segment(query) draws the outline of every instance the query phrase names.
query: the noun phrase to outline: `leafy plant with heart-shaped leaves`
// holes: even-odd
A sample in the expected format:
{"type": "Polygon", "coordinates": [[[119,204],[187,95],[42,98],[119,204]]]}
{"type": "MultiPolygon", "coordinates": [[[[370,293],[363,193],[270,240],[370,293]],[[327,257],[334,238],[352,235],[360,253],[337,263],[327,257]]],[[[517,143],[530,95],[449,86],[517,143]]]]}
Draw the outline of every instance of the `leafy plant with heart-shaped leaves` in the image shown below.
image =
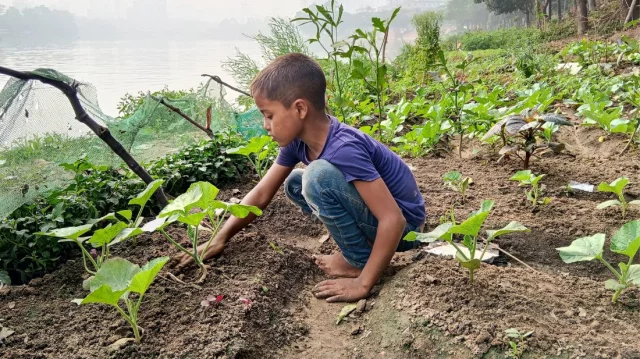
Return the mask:
{"type": "Polygon", "coordinates": [[[568,263],[597,260],[607,267],[614,275],[616,279],[610,279],[605,282],[606,289],[615,291],[611,301],[616,302],[622,292],[626,289],[632,286],[640,286],[640,264],[633,264],[634,259],[640,247],[640,220],[634,220],[623,225],[610,239],[610,250],[615,253],[623,255],[629,258],[627,263],[622,262],[618,263],[619,271],[614,268],[608,261],[603,258],[604,246],[606,234],[602,233],[598,233],[591,236],[578,238],[572,242],[569,246],[556,248],[563,262],[568,263]]]}
{"type": "Polygon", "coordinates": [[[141,339],[140,328],[138,324],[138,314],[144,295],[159,272],[168,261],[170,257],[162,257],[152,260],[142,267],[121,258],[113,258],[106,260],[97,272],[95,276],[85,283],[89,286],[90,294],[83,299],[76,299],[72,302],[79,304],[99,303],[113,306],[132,327],[136,343],[141,339]],[[120,301],[124,301],[126,311],[119,305],[120,301]],[[131,298],[130,293],[137,293],[137,299],[131,298]]]}
{"type": "Polygon", "coordinates": [[[464,176],[458,171],[451,171],[443,174],[443,181],[446,186],[455,191],[461,194],[463,204],[466,198],[466,192],[469,187],[473,182],[472,178],[468,176],[464,176]]]}
{"type": "Polygon", "coordinates": [[[498,237],[504,235],[517,232],[530,232],[528,228],[517,222],[513,221],[501,229],[493,230],[486,230],[486,236],[484,239],[484,245],[481,252],[478,246],[478,242],[480,238],[480,231],[494,204],[494,200],[484,200],[481,205],[480,209],[471,213],[468,218],[458,225],[452,212],[452,221],[441,224],[432,231],[427,233],[410,232],[403,239],[407,241],[418,241],[428,243],[438,240],[443,240],[451,244],[456,250],[456,258],[461,265],[469,270],[469,281],[473,283],[475,271],[479,269],[483,258],[491,242],[498,237]],[[466,250],[463,250],[454,240],[454,235],[462,235],[463,239],[461,243],[466,250]]]}
{"type": "Polygon", "coordinates": [[[560,126],[569,126],[573,125],[562,116],[557,114],[538,114],[538,106],[532,109],[525,109],[518,115],[510,115],[499,121],[482,137],[482,141],[488,141],[492,136],[500,135],[503,142],[503,148],[498,152],[501,156],[498,161],[502,161],[506,157],[511,154],[520,158],[523,162],[524,169],[528,169],[531,157],[539,150],[550,149],[555,153],[563,152],[564,144],[555,142],[548,141],[549,131],[544,124],[554,124],[560,126]],[[519,152],[524,152],[524,158],[519,155],[519,152]]]}
{"type": "Polygon", "coordinates": [[[111,246],[126,240],[137,236],[144,232],[140,226],[143,219],[142,213],[148,201],[155,192],[162,184],[164,180],[155,180],[134,198],[129,201],[129,206],[137,205],[139,208],[135,219],[131,210],[122,210],[114,213],[110,213],[100,218],[91,220],[87,223],[79,226],[54,229],[48,232],[39,232],[35,234],[50,236],[60,238],[59,242],[71,242],[75,243],[80,247],[83,257],[83,263],[86,271],[91,275],[95,275],[105,261],[108,260],[111,246]],[[104,221],[111,222],[105,226],[94,231],[91,236],[82,236],[89,232],[104,221]],[[90,244],[95,249],[100,249],[99,253],[97,250],[89,252],[84,245],[86,243],[90,244]],[[92,265],[93,269],[89,269],[88,262],[92,265]]]}
{"type": "Polygon", "coordinates": [[[271,137],[267,135],[260,136],[251,138],[245,145],[229,149],[225,152],[228,154],[238,154],[247,157],[253,166],[256,172],[260,178],[264,177],[269,167],[273,162],[277,153],[277,145],[275,141],[273,141],[271,137]]]}
{"type": "Polygon", "coordinates": [[[540,180],[546,176],[545,174],[537,175],[533,174],[530,170],[524,170],[516,172],[509,180],[519,181],[521,186],[531,186],[530,190],[525,190],[526,198],[532,205],[532,209],[534,209],[539,205],[544,205],[548,204],[552,200],[548,197],[540,198],[541,195],[544,191],[544,185],[539,184],[540,180]]]}
{"type": "Polygon", "coordinates": [[[204,255],[221,227],[227,213],[239,218],[244,218],[252,214],[260,216],[262,212],[258,207],[240,204],[227,203],[215,200],[220,190],[209,182],[196,182],[186,192],[176,198],[160,212],[156,219],[144,225],[141,230],[148,232],[158,231],[178,249],[192,258],[202,271],[202,275],[197,282],[201,283],[206,279],[207,271],[204,261],[204,255]],[[163,229],[175,221],[187,225],[187,235],[193,249],[189,251],[163,229]],[[198,243],[200,231],[206,217],[210,225],[210,237],[202,251],[198,252],[198,243]]]}
{"type": "Polygon", "coordinates": [[[630,205],[640,205],[640,200],[635,200],[627,202],[625,197],[624,192],[625,187],[629,184],[629,179],[623,176],[610,183],[603,182],[599,184],[598,188],[597,188],[599,192],[608,192],[616,194],[618,196],[618,200],[610,200],[600,203],[597,207],[597,209],[602,209],[607,208],[613,206],[619,206],[621,210],[623,220],[626,216],[626,213],[630,205]]]}

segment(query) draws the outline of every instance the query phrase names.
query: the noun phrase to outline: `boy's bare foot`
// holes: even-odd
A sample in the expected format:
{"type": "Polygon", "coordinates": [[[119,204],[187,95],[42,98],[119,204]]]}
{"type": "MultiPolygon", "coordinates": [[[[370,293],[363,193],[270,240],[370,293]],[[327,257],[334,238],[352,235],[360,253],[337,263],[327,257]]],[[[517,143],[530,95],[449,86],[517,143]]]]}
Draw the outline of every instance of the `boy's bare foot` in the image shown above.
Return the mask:
{"type": "MultiPolygon", "coordinates": [[[[223,252],[226,241],[214,238],[206,252],[203,257],[203,261],[209,259],[222,253],[223,252]]],[[[185,253],[182,252],[171,260],[174,268],[179,271],[186,266],[194,262],[193,258],[185,253]]],[[[206,243],[205,243],[198,246],[198,254],[199,252],[202,256],[202,252],[206,246],[206,243]]]]}
{"type": "Polygon", "coordinates": [[[313,257],[317,266],[322,270],[328,275],[331,276],[347,278],[358,278],[362,270],[354,267],[347,263],[341,253],[335,253],[331,255],[314,255],[313,257]]]}

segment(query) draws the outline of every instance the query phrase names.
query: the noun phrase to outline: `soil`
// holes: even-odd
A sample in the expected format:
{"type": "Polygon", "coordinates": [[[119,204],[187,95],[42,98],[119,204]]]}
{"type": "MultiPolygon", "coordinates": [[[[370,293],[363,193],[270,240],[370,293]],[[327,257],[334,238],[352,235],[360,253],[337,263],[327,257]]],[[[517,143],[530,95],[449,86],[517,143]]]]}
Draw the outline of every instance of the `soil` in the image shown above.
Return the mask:
{"type": "MultiPolygon", "coordinates": [[[[577,127],[561,129],[558,139],[566,144],[566,154],[546,154],[532,158],[531,171],[548,175],[541,181],[551,202],[534,211],[524,201],[524,189],[508,179],[521,167],[520,159],[513,158],[497,164],[497,151],[466,140],[461,160],[455,148],[449,155],[405,160],[412,167],[427,204],[428,220],[425,231],[436,227],[454,204],[457,219],[478,208],[482,199],[493,199],[496,204],[484,228],[499,228],[514,220],[530,228],[532,232],[506,236],[495,241],[501,248],[534,268],[528,269],[509,257],[501,256],[500,266],[484,264],[476,274],[475,283],[468,283],[467,272],[456,261],[427,254],[424,248],[396,255],[372,295],[339,325],[334,324],[343,304],[332,304],[313,298],[309,288],[326,277],[314,266],[311,255],[337,250],[322,225],[314,223],[279,193],[262,217],[234,238],[221,256],[207,263],[212,267],[201,290],[159,277],[143,301],[139,322],[145,330],[142,343],[127,343],[118,349],[109,346],[120,338],[133,336],[129,328],[116,312],[104,305],[74,305],[70,300],[87,295],[82,288],[83,270],[79,259],[69,261],[57,271],[23,286],[0,290],[0,324],[15,331],[0,348],[0,356],[10,358],[324,358],[504,358],[509,343],[503,332],[510,327],[533,333],[518,346],[526,351],[525,358],[640,358],[640,306],[638,290],[628,290],[615,305],[603,282],[612,276],[600,263],[563,264],[555,248],[567,245],[578,237],[602,232],[608,237],[629,220],[638,218],[640,208],[632,208],[624,221],[617,209],[596,210],[595,206],[613,195],[575,191],[567,194],[566,186],[571,180],[596,185],[626,175],[631,181],[627,193],[630,200],[640,196],[640,178],[636,148],[619,157],[625,138],[612,136],[600,143],[601,130],[577,127]],[[454,169],[474,178],[466,201],[442,185],[442,174],[454,169]],[[219,306],[204,308],[199,303],[209,295],[225,295],[219,306]],[[239,299],[247,298],[252,302],[249,309],[239,299]],[[283,252],[273,250],[271,242],[283,252]]],[[[177,254],[175,248],[156,235],[143,237],[115,248],[115,254],[141,264],[157,256],[177,254]]],[[[224,200],[245,195],[255,183],[244,183],[224,190],[221,195],[224,200]]],[[[198,276],[196,268],[189,268],[179,278],[192,283],[198,276]]],[[[184,237],[183,229],[172,228],[174,235],[184,237]]],[[[607,251],[605,257],[613,261],[619,260],[607,251]]]]}

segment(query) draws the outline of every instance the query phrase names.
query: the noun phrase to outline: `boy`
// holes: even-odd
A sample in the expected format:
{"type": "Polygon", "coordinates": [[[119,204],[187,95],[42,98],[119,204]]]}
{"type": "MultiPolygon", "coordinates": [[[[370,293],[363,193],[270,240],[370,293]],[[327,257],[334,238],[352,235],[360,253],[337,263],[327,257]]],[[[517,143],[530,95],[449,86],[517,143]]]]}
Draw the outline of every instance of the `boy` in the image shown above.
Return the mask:
{"type": "MultiPolygon", "coordinates": [[[[339,279],[323,281],[314,287],[313,292],[317,298],[325,298],[330,302],[352,302],[366,297],[385,269],[396,251],[407,251],[418,244],[401,240],[410,231],[421,230],[425,220],[424,202],[410,169],[400,158],[386,147],[360,131],[341,123],[326,114],[325,103],[326,78],[319,64],[310,57],[300,54],[289,54],[280,57],[259,73],[251,85],[251,94],[264,117],[264,127],[280,147],[280,152],[275,162],[264,177],[244,198],[242,203],[265,209],[283,183],[286,196],[306,213],[317,217],[328,229],[342,252],[331,255],[314,257],[316,264],[328,275],[339,279]],[[308,166],[305,170],[294,168],[300,161],[308,166]]],[[[221,253],[227,241],[256,217],[252,215],[244,219],[230,217],[217,235],[205,256],[209,258],[221,253]]],[[[177,267],[181,268],[189,262],[189,256],[181,256],[177,267]]]]}

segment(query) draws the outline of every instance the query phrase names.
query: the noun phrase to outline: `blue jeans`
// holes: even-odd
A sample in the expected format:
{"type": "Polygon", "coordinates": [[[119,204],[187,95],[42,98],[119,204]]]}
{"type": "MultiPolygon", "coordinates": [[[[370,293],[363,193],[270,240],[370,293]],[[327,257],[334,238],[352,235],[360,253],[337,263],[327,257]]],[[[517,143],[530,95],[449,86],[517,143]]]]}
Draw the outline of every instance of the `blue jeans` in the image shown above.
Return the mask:
{"type": "MultiPolygon", "coordinates": [[[[370,255],[377,233],[378,221],[368,208],[353,184],[347,182],[341,171],[336,167],[325,160],[315,160],[304,170],[295,168],[285,181],[284,190],[287,197],[302,209],[304,213],[317,217],[327,228],[340,249],[345,260],[354,267],[363,269],[370,255]]],[[[396,251],[401,252],[418,247],[419,241],[410,242],[401,240],[396,251]]],[[[408,224],[403,232],[402,239],[409,231],[421,231],[421,228],[408,224]]]]}

